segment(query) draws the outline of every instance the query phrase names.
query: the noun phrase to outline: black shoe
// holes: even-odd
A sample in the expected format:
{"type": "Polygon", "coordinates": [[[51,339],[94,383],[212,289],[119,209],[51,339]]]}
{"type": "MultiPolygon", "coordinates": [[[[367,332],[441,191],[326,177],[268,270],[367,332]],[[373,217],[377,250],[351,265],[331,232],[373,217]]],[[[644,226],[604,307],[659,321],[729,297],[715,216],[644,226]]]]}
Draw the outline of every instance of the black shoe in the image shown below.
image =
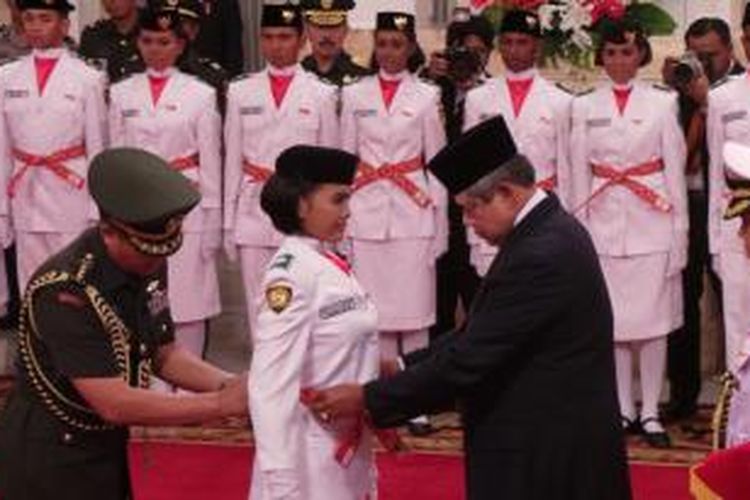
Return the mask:
{"type": "Polygon", "coordinates": [[[621,416],[623,430],[626,435],[635,435],[640,434],[642,430],[640,421],[637,417],[632,420],[625,416],[621,416]]]}
{"type": "Polygon", "coordinates": [[[660,449],[667,449],[672,447],[670,436],[664,431],[652,432],[646,431],[646,424],[649,422],[655,422],[659,423],[658,419],[654,417],[645,418],[641,423],[642,431],[642,435],[650,447],[660,449]]]}
{"type": "Polygon", "coordinates": [[[407,429],[410,434],[415,437],[424,437],[429,435],[435,432],[435,430],[429,422],[408,422],[407,429]]]}

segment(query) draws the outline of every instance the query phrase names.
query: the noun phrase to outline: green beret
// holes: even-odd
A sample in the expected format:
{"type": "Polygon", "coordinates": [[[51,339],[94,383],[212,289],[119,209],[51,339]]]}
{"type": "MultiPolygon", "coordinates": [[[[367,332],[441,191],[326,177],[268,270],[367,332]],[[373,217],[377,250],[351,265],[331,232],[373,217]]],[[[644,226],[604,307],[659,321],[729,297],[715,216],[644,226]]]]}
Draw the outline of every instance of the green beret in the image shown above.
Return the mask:
{"type": "Polygon", "coordinates": [[[114,148],[100,153],[92,161],[88,176],[89,190],[104,219],[120,230],[139,251],[149,255],[171,255],[178,250],[182,242],[181,223],[185,215],[200,202],[200,194],[183,175],[171,168],[166,161],[151,153],[133,148],[114,148]]]}

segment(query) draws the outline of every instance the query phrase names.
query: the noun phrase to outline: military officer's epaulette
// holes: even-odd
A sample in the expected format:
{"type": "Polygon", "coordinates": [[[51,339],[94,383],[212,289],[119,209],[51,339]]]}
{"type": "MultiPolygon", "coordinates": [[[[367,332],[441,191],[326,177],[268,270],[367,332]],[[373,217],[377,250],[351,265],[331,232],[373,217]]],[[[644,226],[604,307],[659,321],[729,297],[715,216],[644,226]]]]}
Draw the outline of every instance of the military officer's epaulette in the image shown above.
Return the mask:
{"type": "Polygon", "coordinates": [[[283,253],[276,257],[268,269],[278,269],[288,271],[291,265],[295,258],[293,254],[289,253],[283,253]]]}
{"type": "Polygon", "coordinates": [[[84,31],[89,31],[93,33],[107,31],[114,27],[114,24],[111,19],[104,18],[98,20],[92,24],[84,28],[84,31]]]}
{"type": "Polygon", "coordinates": [[[256,72],[248,71],[239,74],[233,77],[228,80],[229,83],[237,82],[239,81],[248,79],[257,76],[261,73],[256,72]]]}

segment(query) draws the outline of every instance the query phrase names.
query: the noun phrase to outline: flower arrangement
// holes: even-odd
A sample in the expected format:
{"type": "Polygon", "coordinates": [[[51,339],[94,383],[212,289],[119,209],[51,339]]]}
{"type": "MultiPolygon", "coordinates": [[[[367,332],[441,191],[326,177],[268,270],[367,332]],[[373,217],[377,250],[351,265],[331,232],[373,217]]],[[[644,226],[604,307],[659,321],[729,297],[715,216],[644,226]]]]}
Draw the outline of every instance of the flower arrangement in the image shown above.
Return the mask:
{"type": "Polygon", "coordinates": [[[543,59],[545,63],[557,66],[559,61],[566,61],[576,67],[591,68],[593,64],[593,54],[597,36],[608,23],[624,19],[638,23],[650,35],[663,36],[672,34],[677,25],[667,11],[650,2],[619,0],[471,0],[471,5],[475,13],[481,12],[498,28],[504,15],[510,9],[520,9],[536,12],[540,19],[543,41],[543,59]]]}

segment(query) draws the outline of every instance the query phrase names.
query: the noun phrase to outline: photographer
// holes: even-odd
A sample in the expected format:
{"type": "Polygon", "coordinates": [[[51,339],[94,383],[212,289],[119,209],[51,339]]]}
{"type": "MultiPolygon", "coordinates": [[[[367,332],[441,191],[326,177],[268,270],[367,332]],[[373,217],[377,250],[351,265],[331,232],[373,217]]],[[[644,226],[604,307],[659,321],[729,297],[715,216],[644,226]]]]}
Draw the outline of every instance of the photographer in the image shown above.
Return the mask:
{"type": "MultiPolygon", "coordinates": [[[[488,20],[482,17],[473,17],[464,9],[457,9],[454,18],[447,31],[446,50],[431,54],[429,65],[421,75],[432,80],[440,87],[442,106],[444,110],[446,135],[449,142],[455,141],[462,133],[464,118],[464,104],[467,91],[481,84],[486,74],[484,69],[493,45],[494,31],[488,20]]],[[[469,249],[460,210],[451,199],[449,205],[450,230],[448,251],[437,262],[437,314],[436,323],[429,334],[433,339],[442,333],[455,328],[455,311],[460,297],[464,309],[468,309],[479,284],[479,278],[469,261],[469,249]]]]}
{"type": "Polygon", "coordinates": [[[707,227],[708,205],[707,168],[709,161],[706,137],[706,117],[709,88],[725,79],[727,75],[743,73],[744,69],[734,58],[730,29],[726,22],[718,18],[701,18],[692,23],[685,34],[686,53],[678,58],[666,58],[663,68],[664,81],[679,92],[680,118],[686,137],[688,154],[686,166],[690,223],[688,261],[683,277],[684,327],[670,334],[668,350],[668,375],[670,382],[670,399],[665,416],[673,421],[683,419],[695,414],[701,386],[700,348],[701,326],[700,300],[703,290],[703,279],[706,271],[710,272],[711,284],[717,296],[721,297],[719,280],[711,271],[709,263],[708,231],[707,227]]]}

